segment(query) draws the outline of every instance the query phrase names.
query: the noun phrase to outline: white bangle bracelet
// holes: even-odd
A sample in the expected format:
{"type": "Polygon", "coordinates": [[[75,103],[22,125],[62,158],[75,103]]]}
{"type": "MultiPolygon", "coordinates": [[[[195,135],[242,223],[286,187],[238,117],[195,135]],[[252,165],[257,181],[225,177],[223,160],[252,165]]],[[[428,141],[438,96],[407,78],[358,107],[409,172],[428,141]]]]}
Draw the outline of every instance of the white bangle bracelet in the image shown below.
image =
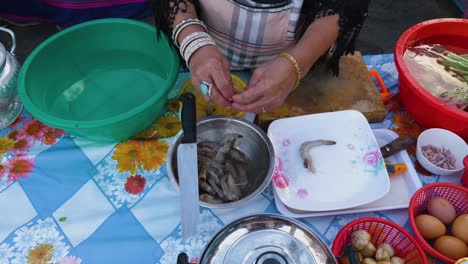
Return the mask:
{"type": "Polygon", "coordinates": [[[190,34],[186,37],[185,37],[181,43],[180,48],[180,53],[183,57],[184,52],[189,44],[193,41],[200,38],[209,38],[211,39],[210,35],[207,34],[209,33],[203,32],[195,32],[190,34]]]}
{"type": "Polygon", "coordinates": [[[175,35],[182,25],[188,22],[200,21],[197,19],[193,18],[189,18],[181,21],[173,27],[172,34],[172,38],[175,42],[175,35]]]}
{"type": "Polygon", "coordinates": [[[200,38],[196,39],[189,43],[183,52],[183,57],[186,61],[189,56],[189,54],[194,52],[194,47],[201,43],[214,43],[214,42],[211,38],[203,37],[204,38],[200,38]]]}
{"type": "Polygon", "coordinates": [[[202,39],[198,39],[190,43],[185,52],[184,51],[184,56],[183,56],[186,62],[187,67],[189,66],[189,62],[192,55],[200,48],[207,45],[212,45],[216,46],[216,44],[212,39],[208,38],[200,38],[202,39]]]}
{"type": "Polygon", "coordinates": [[[186,19],[177,24],[173,31],[173,36],[172,34],[173,41],[176,47],[179,47],[178,42],[178,38],[183,29],[190,25],[198,25],[202,26],[205,30],[207,29],[206,25],[201,21],[197,19],[186,19]]]}

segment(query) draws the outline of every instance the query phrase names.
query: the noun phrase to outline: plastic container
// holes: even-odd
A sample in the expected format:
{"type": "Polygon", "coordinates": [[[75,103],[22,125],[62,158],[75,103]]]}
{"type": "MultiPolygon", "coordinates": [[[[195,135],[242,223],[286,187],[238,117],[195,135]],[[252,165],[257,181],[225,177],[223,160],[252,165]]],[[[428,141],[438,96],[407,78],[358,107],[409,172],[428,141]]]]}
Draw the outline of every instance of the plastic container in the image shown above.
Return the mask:
{"type": "Polygon", "coordinates": [[[457,216],[468,212],[468,189],[451,183],[432,183],[434,184],[429,184],[418,190],[413,196],[410,203],[408,213],[409,211],[409,219],[411,227],[419,244],[432,256],[447,263],[454,263],[457,261],[444,256],[439,253],[431,247],[431,246],[422,236],[417,229],[414,221],[415,217],[423,213],[426,209],[429,199],[433,197],[440,197],[450,201],[455,208],[457,216]]]}
{"type": "Polygon", "coordinates": [[[365,230],[371,234],[371,241],[376,247],[382,243],[388,243],[395,249],[395,256],[397,256],[404,259],[405,264],[427,264],[428,262],[423,250],[416,240],[402,227],[384,219],[376,218],[362,218],[351,222],[344,226],[338,233],[332,245],[332,251],[335,256],[339,256],[342,255],[344,248],[351,243],[351,233],[358,230],[365,230]]]}
{"type": "Polygon", "coordinates": [[[464,157],[468,155],[468,145],[464,141],[464,140],[457,135],[447,130],[443,129],[434,128],[423,131],[419,136],[417,142],[416,156],[419,162],[425,169],[434,174],[439,175],[450,175],[464,170],[464,166],[463,161],[464,157]],[[436,147],[441,148],[449,149],[453,155],[456,160],[455,169],[451,170],[442,168],[435,165],[428,160],[422,153],[422,147],[427,145],[432,145],[436,147]]]}
{"type": "Polygon", "coordinates": [[[421,86],[417,82],[411,75],[404,61],[404,53],[408,47],[424,43],[426,44],[437,43],[445,45],[455,52],[468,52],[468,20],[464,19],[447,18],[431,20],[414,25],[402,34],[397,42],[395,50],[395,63],[399,73],[399,90],[400,98],[410,114],[414,117],[417,122],[423,126],[428,128],[437,127],[449,130],[459,135],[466,140],[468,140],[468,112],[457,109],[443,102],[432,95],[421,86]]]}
{"type": "Polygon", "coordinates": [[[62,31],[49,38],[36,48],[27,59],[19,75],[18,87],[20,97],[26,109],[37,119],[50,126],[62,129],[72,134],[98,141],[116,141],[124,140],[149,126],[159,115],[165,104],[167,97],[177,78],[179,70],[179,60],[177,54],[164,34],[157,38],[155,28],[146,23],[128,19],[101,19],[80,24],[62,31]]]}

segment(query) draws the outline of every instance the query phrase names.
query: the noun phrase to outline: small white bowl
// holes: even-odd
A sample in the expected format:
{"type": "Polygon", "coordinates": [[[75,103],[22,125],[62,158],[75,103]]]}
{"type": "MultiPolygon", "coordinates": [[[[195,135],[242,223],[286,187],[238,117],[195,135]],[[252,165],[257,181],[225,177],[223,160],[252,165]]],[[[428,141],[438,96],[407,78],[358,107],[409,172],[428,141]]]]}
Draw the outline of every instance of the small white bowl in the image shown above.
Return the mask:
{"type": "Polygon", "coordinates": [[[434,174],[439,175],[450,175],[462,171],[464,168],[463,161],[464,157],[468,155],[468,146],[466,142],[460,137],[452,132],[444,129],[437,128],[434,128],[423,131],[418,138],[417,143],[416,155],[419,162],[425,169],[434,174]],[[432,145],[439,148],[443,147],[450,150],[456,160],[455,169],[451,170],[442,168],[435,165],[428,160],[422,153],[422,147],[428,145],[432,145]]]}

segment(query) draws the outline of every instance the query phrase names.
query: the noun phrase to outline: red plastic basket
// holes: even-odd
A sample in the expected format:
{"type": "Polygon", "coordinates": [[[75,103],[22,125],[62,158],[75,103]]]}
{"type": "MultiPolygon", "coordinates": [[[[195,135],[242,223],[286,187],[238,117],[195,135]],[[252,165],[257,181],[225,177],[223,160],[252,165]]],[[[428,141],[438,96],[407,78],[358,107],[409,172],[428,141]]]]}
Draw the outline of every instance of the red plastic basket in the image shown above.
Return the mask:
{"type": "Polygon", "coordinates": [[[371,242],[376,246],[382,243],[388,243],[394,248],[396,256],[403,258],[406,264],[427,264],[428,262],[424,251],[414,238],[402,227],[394,223],[384,219],[376,218],[364,218],[356,220],[349,223],[339,231],[332,245],[332,251],[334,255],[338,257],[342,254],[345,247],[351,243],[351,233],[358,230],[365,230],[371,234],[371,242]]]}
{"type": "Polygon", "coordinates": [[[431,247],[431,246],[422,236],[418,231],[415,224],[414,218],[423,213],[426,209],[428,201],[430,198],[438,196],[450,201],[455,208],[457,216],[461,214],[468,213],[468,189],[455,184],[445,183],[433,183],[425,186],[415,192],[410,202],[409,209],[409,220],[416,239],[429,254],[434,257],[448,263],[454,263],[456,260],[451,259],[439,253],[431,247]]]}

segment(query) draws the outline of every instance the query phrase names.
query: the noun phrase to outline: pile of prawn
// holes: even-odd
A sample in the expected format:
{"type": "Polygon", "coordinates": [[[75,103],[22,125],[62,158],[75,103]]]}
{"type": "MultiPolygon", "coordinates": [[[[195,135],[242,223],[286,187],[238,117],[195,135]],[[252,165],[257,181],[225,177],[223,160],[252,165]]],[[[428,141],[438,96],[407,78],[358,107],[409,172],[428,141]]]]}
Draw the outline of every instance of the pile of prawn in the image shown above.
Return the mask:
{"type": "Polygon", "coordinates": [[[205,140],[197,144],[199,185],[200,191],[200,200],[209,203],[218,203],[233,202],[242,199],[247,192],[248,178],[247,169],[250,161],[246,155],[241,151],[235,148],[236,140],[243,137],[238,134],[228,134],[225,138],[222,144],[212,141],[205,140]]]}

